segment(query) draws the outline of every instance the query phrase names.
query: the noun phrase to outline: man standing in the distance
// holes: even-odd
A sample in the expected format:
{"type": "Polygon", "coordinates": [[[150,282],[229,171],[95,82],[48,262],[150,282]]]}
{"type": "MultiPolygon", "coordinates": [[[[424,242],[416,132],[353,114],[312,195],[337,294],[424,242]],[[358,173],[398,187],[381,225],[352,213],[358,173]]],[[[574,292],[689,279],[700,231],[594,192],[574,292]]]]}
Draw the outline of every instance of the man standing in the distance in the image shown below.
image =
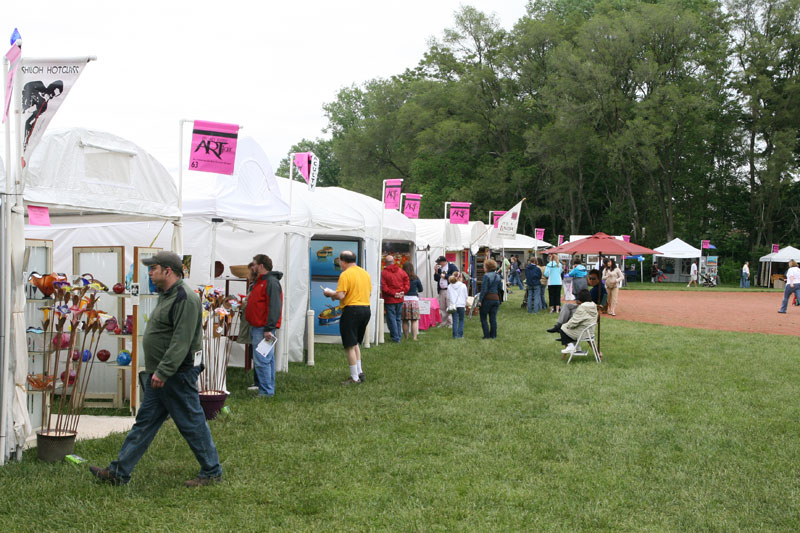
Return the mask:
{"type": "Polygon", "coordinates": [[[449,277],[459,270],[454,264],[449,262],[445,256],[441,256],[436,260],[437,266],[433,278],[436,283],[438,292],[438,301],[442,324],[448,327],[452,327],[452,316],[446,310],[448,305],[447,298],[447,288],[449,284],[449,277]]]}
{"type": "Polygon", "coordinates": [[[696,260],[691,264],[690,273],[690,280],[686,287],[690,287],[693,282],[697,288],[698,284],[698,265],[696,260]]]}
{"type": "Polygon", "coordinates": [[[381,295],[384,300],[384,304],[391,340],[396,343],[401,342],[402,332],[402,309],[405,293],[409,290],[410,282],[408,276],[405,271],[395,264],[395,258],[390,254],[385,255],[385,265],[381,277],[381,295]]]}
{"type": "Polygon", "coordinates": [[[181,258],[173,252],[163,251],[142,261],[149,269],[149,276],[159,293],[158,301],[147,322],[143,340],[146,371],[148,375],[143,400],[134,425],[125,440],[116,459],[106,468],[91,466],[89,471],[100,480],[116,485],[128,483],[134,468],[151,443],[167,416],[171,416],[202,468],[196,478],[184,482],[187,487],[204,486],[222,480],[222,471],[216,448],[200,404],[197,383],[198,376],[203,369],[202,361],[202,308],[199,298],[182,279],[183,272],[181,258]]]}
{"type": "Polygon", "coordinates": [[[326,297],[341,301],[342,313],[340,321],[340,334],[347,357],[351,376],[341,384],[345,385],[364,383],[365,377],[361,362],[360,344],[363,340],[365,332],[371,316],[370,309],[371,279],[368,273],[362,268],[356,265],[357,257],[352,251],[342,251],[339,257],[342,272],[339,277],[336,292],[326,287],[323,292],[326,297]]]}
{"type": "Polygon", "coordinates": [[[259,254],[253,257],[254,268],[257,278],[247,298],[245,317],[251,327],[252,356],[258,389],[258,395],[264,397],[272,397],[275,393],[275,374],[274,343],[276,331],[281,327],[282,307],[282,289],[279,281],[284,275],[280,272],[272,270],[273,265],[270,257],[264,254],[259,254]],[[266,353],[261,353],[259,345],[263,340],[271,344],[266,353]]]}

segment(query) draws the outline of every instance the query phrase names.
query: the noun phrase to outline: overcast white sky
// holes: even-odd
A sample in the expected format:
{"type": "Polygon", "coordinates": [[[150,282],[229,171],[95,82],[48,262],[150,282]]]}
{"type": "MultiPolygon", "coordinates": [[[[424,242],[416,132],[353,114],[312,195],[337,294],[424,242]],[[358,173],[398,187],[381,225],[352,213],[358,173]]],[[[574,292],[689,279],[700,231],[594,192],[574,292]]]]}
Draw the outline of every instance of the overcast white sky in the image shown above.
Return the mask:
{"type": "Polygon", "coordinates": [[[17,26],[23,38],[23,56],[40,58],[94,55],[98,57],[85,70],[51,124],[50,129],[77,126],[111,132],[143,146],[169,168],[178,167],[178,119],[195,119],[242,124],[244,133],[257,139],[275,167],[293,144],[303,138],[319,138],[326,123],[321,105],[334,99],[339,88],[378,77],[389,77],[417,64],[422,57],[429,37],[440,37],[444,29],[453,26],[453,12],[468,4],[486,13],[494,13],[503,27],[509,28],[524,15],[526,0],[410,0],[390,2],[378,0],[309,0],[304,2],[175,0],[120,2],[111,0],[69,1],[39,0],[35,2],[4,2],[0,17],[0,46],[5,54],[13,28],[17,26]]]}

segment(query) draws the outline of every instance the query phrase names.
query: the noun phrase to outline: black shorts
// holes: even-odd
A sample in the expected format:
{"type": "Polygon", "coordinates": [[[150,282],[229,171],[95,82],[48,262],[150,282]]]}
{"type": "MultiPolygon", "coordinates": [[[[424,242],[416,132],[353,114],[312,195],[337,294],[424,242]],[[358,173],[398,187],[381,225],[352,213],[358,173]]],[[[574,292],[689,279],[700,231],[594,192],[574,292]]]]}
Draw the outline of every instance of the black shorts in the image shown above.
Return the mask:
{"type": "Polygon", "coordinates": [[[360,344],[363,340],[367,326],[369,322],[371,314],[369,306],[348,306],[343,309],[342,316],[340,322],[340,332],[342,343],[345,348],[349,348],[360,344]]]}

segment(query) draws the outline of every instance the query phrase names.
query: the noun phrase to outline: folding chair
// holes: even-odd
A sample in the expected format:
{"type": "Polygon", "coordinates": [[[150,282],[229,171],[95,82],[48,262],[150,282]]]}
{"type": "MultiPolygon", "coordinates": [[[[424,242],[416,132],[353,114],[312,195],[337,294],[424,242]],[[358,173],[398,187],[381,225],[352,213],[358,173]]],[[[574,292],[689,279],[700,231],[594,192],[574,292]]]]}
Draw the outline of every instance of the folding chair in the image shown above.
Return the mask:
{"type": "Polygon", "coordinates": [[[580,334],[575,342],[575,349],[569,356],[567,363],[570,363],[573,357],[588,357],[590,348],[594,356],[597,363],[602,362],[602,356],[598,349],[596,342],[596,329],[597,323],[595,322],[584,329],[580,334]],[[585,350],[581,345],[584,341],[588,346],[585,350]]]}

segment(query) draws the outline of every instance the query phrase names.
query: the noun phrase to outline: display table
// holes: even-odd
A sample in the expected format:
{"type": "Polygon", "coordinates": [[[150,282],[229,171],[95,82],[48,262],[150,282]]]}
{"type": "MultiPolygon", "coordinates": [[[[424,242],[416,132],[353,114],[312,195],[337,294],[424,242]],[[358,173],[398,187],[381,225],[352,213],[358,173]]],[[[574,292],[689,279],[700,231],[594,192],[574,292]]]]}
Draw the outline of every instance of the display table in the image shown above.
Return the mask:
{"type": "Polygon", "coordinates": [[[434,298],[420,298],[421,308],[423,301],[430,302],[430,313],[427,315],[420,313],[419,330],[426,330],[441,323],[440,309],[438,299],[434,298]]]}

